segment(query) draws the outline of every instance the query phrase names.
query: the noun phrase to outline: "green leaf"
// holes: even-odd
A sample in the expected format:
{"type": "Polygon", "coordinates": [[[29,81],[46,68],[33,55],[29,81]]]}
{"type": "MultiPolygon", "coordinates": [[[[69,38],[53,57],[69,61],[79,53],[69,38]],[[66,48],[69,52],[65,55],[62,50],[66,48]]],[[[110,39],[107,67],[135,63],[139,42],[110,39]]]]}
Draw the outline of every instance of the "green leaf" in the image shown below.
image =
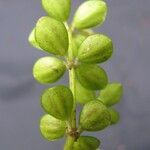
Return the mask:
{"type": "Polygon", "coordinates": [[[71,90],[67,87],[61,85],[59,86],[55,86],[57,87],[50,88],[44,91],[41,98],[41,104],[44,110],[51,115],[58,119],[63,120],[67,120],[70,116],[72,111],[73,105],[73,96],[71,90]]]}
{"type": "Polygon", "coordinates": [[[42,49],[50,53],[57,55],[61,55],[61,56],[65,55],[68,49],[68,35],[67,30],[64,24],[61,22],[49,17],[44,17],[40,18],[36,25],[35,35],[36,39],[37,42],[42,49]]]}
{"type": "Polygon", "coordinates": [[[81,5],[79,7],[75,14],[74,18],[74,22],[73,22],[75,27],[79,29],[83,29],[93,27],[98,25],[99,24],[101,25],[105,20],[107,13],[107,6],[105,2],[103,1],[93,0],[91,1],[87,1],[85,2],[81,5]]]}
{"type": "Polygon", "coordinates": [[[110,125],[110,123],[111,119],[110,114],[107,108],[103,103],[98,100],[93,100],[95,101],[91,101],[84,105],[83,109],[82,110],[80,115],[80,119],[79,121],[80,127],[82,130],[91,131],[98,131],[103,129],[110,125]]]}
{"type": "Polygon", "coordinates": [[[63,22],[63,21],[67,20],[70,14],[71,2],[71,0],[42,0],[42,5],[44,9],[48,14],[50,16],[58,20],[63,22]]]}
{"type": "Polygon", "coordinates": [[[35,64],[33,68],[33,75],[35,79],[41,83],[45,84],[46,83],[53,83],[60,79],[63,75],[66,69],[66,67],[63,61],[59,59],[52,57],[42,57],[44,58],[40,58],[35,64]]]}
{"type": "Polygon", "coordinates": [[[78,80],[82,85],[83,86],[88,89],[95,90],[103,89],[107,84],[108,82],[107,74],[106,73],[102,68],[97,65],[93,64],[83,64],[79,65],[76,69],[76,75],[78,80]]]}
{"type": "Polygon", "coordinates": [[[100,146],[100,142],[97,138],[90,136],[80,136],[79,138],[74,144],[73,150],[95,150],[100,146]]]}
{"type": "Polygon", "coordinates": [[[50,115],[47,114],[43,116],[40,121],[40,129],[41,133],[45,139],[50,140],[50,141],[58,139],[64,136],[66,128],[65,122],[57,119],[50,115]]]}
{"type": "Polygon", "coordinates": [[[120,115],[119,112],[112,108],[107,109],[109,110],[111,117],[111,122],[112,126],[113,124],[117,124],[118,123],[120,119],[120,115]]]}
{"type": "Polygon", "coordinates": [[[79,103],[84,104],[90,101],[95,99],[96,97],[96,96],[95,92],[85,88],[76,80],[76,101],[79,103]]]}
{"type": "Polygon", "coordinates": [[[35,38],[35,27],[30,34],[28,38],[29,43],[34,47],[38,49],[42,50],[37,42],[35,38]]]}
{"type": "Polygon", "coordinates": [[[78,56],[79,61],[86,63],[101,63],[107,60],[111,57],[113,50],[113,45],[111,39],[104,35],[96,34],[94,35],[90,35],[92,36],[87,37],[81,45],[79,49],[78,56]]]}
{"type": "Polygon", "coordinates": [[[115,104],[119,103],[120,100],[123,92],[123,88],[121,84],[119,83],[111,83],[107,85],[104,89],[100,91],[100,96],[97,98],[99,99],[107,106],[111,106],[115,104]]]}

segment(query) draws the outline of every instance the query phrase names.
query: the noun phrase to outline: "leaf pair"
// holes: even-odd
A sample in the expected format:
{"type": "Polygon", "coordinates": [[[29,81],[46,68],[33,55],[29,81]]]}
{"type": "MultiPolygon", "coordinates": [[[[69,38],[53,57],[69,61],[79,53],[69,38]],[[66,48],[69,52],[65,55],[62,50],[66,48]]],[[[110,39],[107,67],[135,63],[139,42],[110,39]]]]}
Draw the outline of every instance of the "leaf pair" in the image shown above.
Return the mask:
{"type": "Polygon", "coordinates": [[[41,104],[45,112],[49,114],[45,115],[41,118],[40,125],[40,129],[42,134],[46,139],[50,140],[54,140],[60,138],[65,135],[66,129],[66,125],[65,121],[69,120],[72,112],[73,104],[73,97],[72,93],[68,87],[62,86],[55,86],[57,87],[50,88],[45,90],[42,95],[41,98],[41,104]]]}

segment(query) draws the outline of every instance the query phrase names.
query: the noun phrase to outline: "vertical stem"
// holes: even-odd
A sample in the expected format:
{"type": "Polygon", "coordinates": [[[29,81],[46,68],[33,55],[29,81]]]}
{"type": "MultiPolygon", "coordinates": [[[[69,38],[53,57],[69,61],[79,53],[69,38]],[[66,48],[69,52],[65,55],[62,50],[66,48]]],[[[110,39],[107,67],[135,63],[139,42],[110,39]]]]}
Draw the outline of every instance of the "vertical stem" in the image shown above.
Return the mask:
{"type": "MultiPolygon", "coordinates": [[[[73,66],[72,64],[72,66],[69,70],[69,82],[70,88],[73,94],[74,103],[73,104],[73,108],[70,121],[71,128],[72,130],[76,130],[76,94],[75,96],[76,91],[75,76],[75,70],[73,66]]],[[[68,58],[69,62],[74,63],[73,47],[72,44],[72,33],[68,27],[67,24],[66,25],[68,29],[69,43],[68,58]]],[[[74,142],[75,142],[75,137],[72,136],[68,134],[67,136],[66,143],[64,149],[65,150],[72,150],[74,142]]]]}
{"type": "Polygon", "coordinates": [[[74,138],[70,136],[68,136],[66,140],[65,147],[64,145],[64,150],[72,150],[72,149],[74,142],[74,138]]]}

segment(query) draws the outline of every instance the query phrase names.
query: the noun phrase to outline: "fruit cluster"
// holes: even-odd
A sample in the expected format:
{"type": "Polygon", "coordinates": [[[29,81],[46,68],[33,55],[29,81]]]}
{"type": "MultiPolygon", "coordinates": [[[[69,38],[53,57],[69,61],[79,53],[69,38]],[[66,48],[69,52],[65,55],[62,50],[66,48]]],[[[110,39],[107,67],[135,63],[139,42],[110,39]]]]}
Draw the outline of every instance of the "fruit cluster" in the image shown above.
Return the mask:
{"type": "Polygon", "coordinates": [[[109,83],[107,75],[103,68],[97,64],[107,61],[112,56],[113,50],[113,45],[112,41],[108,36],[101,34],[95,34],[90,28],[100,25],[104,22],[107,14],[107,3],[101,0],[89,0],[80,5],[75,14],[71,25],[69,26],[66,21],[70,14],[71,4],[71,0],[42,0],[42,5],[48,16],[41,17],[36,24],[29,37],[29,42],[35,47],[40,50],[48,52],[51,56],[40,58],[35,64],[33,68],[33,75],[36,80],[43,84],[49,84],[58,81],[64,74],[67,69],[69,72],[70,86],[58,85],[54,87],[44,90],[41,97],[41,103],[42,107],[46,113],[41,119],[40,124],[40,129],[43,136],[48,140],[55,140],[61,138],[66,134],[67,138],[66,144],[63,150],[95,150],[100,146],[100,142],[97,138],[89,136],[82,136],[81,134],[85,131],[98,131],[102,130],[110,125],[117,123],[119,119],[119,113],[111,106],[119,102],[122,94],[122,85],[119,83],[109,83]],[[76,107],[79,103],[83,105],[79,118],[78,125],[76,125],[76,107]],[[100,91],[98,96],[96,91],[100,91]]]}

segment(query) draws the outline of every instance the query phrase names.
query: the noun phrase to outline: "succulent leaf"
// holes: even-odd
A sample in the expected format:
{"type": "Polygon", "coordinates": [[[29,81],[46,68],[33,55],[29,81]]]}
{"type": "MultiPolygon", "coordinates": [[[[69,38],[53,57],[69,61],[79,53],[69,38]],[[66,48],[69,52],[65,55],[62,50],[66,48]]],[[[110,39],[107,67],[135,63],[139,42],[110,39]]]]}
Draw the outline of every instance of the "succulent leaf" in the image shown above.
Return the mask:
{"type": "Polygon", "coordinates": [[[68,87],[60,85],[61,86],[56,86],[52,88],[50,88],[44,91],[41,98],[41,104],[44,110],[49,114],[58,119],[63,120],[67,120],[70,116],[72,111],[73,105],[73,96],[71,91],[68,87]]]}
{"type": "Polygon", "coordinates": [[[79,61],[86,63],[101,63],[107,60],[111,57],[113,50],[113,45],[111,39],[104,35],[96,34],[94,35],[92,35],[86,38],[81,45],[78,52],[78,57],[79,61]]]}
{"type": "Polygon", "coordinates": [[[89,1],[91,0],[87,1],[80,5],[78,9],[75,14],[74,19],[74,26],[79,29],[84,29],[96,26],[99,24],[101,25],[105,20],[107,13],[107,6],[105,2],[103,1],[93,0],[89,1]]]}
{"type": "Polygon", "coordinates": [[[107,85],[104,89],[100,91],[100,96],[97,98],[100,99],[107,107],[108,105],[108,107],[118,103],[120,100],[123,93],[123,88],[121,84],[119,83],[111,83],[107,85]]]}
{"type": "Polygon", "coordinates": [[[42,5],[44,9],[48,14],[50,16],[60,21],[62,21],[62,22],[67,20],[70,14],[71,2],[71,0],[42,0],[42,5]]]}
{"type": "Polygon", "coordinates": [[[53,83],[60,79],[63,75],[66,69],[66,67],[63,61],[54,57],[42,57],[44,58],[40,58],[35,64],[33,68],[33,75],[35,79],[41,83],[45,84],[48,83],[53,83]]]}
{"type": "Polygon", "coordinates": [[[109,112],[107,108],[103,103],[98,100],[93,100],[95,101],[91,101],[85,104],[81,112],[80,117],[79,123],[82,130],[89,131],[98,131],[103,129],[110,125],[111,121],[111,117],[109,112]]]}
{"type": "Polygon", "coordinates": [[[62,55],[65,55],[68,49],[68,33],[66,28],[64,24],[61,22],[52,18],[45,16],[47,17],[41,17],[38,21],[36,25],[35,33],[35,37],[37,42],[42,49],[52,54],[64,56],[62,55]]]}
{"type": "Polygon", "coordinates": [[[107,84],[108,82],[108,78],[106,73],[102,68],[95,64],[83,64],[79,65],[76,69],[76,73],[78,81],[82,84],[81,85],[88,89],[95,90],[103,89],[107,84]]]}
{"type": "Polygon", "coordinates": [[[65,122],[57,119],[50,115],[47,114],[43,116],[40,121],[40,129],[41,133],[45,139],[52,141],[60,138],[64,136],[66,128],[65,122]]]}

